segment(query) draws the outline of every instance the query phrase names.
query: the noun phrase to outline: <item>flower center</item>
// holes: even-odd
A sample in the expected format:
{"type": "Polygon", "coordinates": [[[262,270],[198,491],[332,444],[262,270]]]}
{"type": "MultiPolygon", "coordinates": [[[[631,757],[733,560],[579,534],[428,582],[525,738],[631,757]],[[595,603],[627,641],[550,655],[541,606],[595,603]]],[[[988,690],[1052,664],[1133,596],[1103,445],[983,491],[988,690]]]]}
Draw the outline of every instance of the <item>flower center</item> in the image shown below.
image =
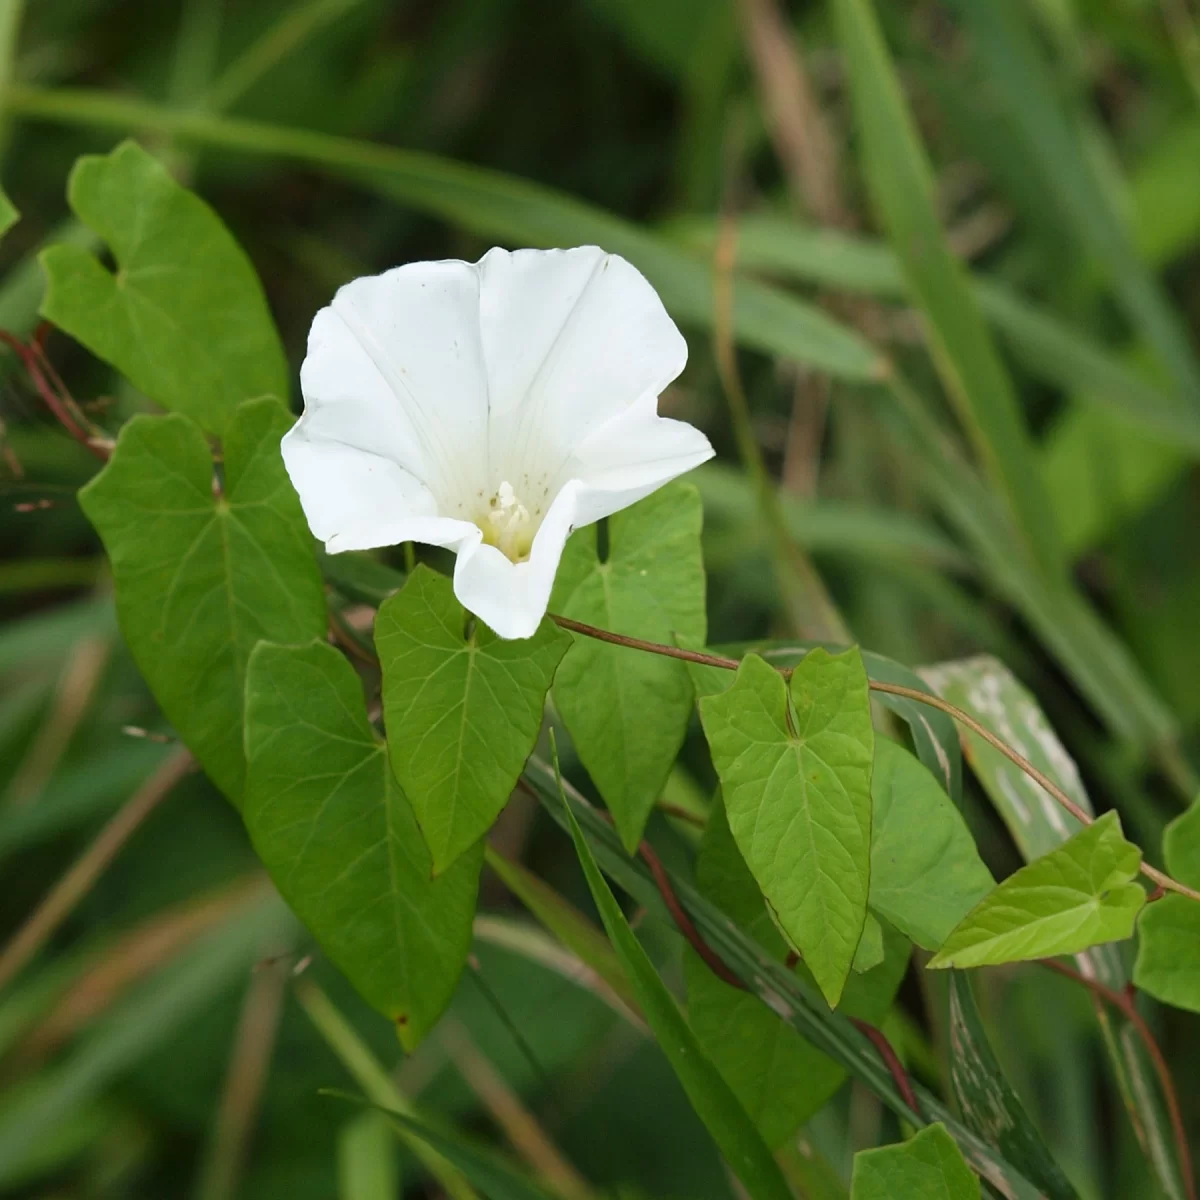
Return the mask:
{"type": "Polygon", "coordinates": [[[513,562],[525,562],[529,557],[536,526],[527,508],[517,496],[511,484],[506,479],[488,501],[488,510],[478,523],[483,532],[484,542],[497,548],[513,562]]]}

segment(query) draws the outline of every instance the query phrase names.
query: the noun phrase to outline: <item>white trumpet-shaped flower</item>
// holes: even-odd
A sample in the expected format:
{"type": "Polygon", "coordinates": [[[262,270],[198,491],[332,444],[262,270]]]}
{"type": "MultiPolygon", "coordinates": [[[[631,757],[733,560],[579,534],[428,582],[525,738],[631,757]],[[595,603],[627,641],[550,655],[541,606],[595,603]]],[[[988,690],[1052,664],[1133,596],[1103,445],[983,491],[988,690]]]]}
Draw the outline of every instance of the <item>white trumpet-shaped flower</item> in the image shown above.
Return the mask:
{"type": "Polygon", "coordinates": [[[626,261],[592,246],[566,250],[491,250],[476,264],[454,261],[413,263],[344,285],[313,322],[301,377],[305,413],[282,441],[283,458],[313,532],[331,553],[413,542],[451,548],[457,555],[453,590],[462,604],[504,638],[531,637],[545,612],[564,545],[571,531],[626,507],[713,455],[707,439],[695,427],[657,415],[657,396],[686,364],[686,344],[648,281],[626,261]]]}

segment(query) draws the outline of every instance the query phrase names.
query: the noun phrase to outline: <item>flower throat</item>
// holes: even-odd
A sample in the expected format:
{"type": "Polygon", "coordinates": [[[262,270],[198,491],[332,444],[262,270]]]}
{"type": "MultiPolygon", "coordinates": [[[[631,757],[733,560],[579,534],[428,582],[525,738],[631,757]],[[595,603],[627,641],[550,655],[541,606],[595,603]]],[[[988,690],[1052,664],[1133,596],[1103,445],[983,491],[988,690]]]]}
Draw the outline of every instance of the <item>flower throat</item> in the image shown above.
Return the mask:
{"type": "Polygon", "coordinates": [[[536,525],[527,508],[517,496],[511,484],[507,480],[502,482],[490,499],[488,510],[478,522],[483,534],[483,541],[499,549],[507,558],[516,563],[527,561],[531,551],[536,525]]]}

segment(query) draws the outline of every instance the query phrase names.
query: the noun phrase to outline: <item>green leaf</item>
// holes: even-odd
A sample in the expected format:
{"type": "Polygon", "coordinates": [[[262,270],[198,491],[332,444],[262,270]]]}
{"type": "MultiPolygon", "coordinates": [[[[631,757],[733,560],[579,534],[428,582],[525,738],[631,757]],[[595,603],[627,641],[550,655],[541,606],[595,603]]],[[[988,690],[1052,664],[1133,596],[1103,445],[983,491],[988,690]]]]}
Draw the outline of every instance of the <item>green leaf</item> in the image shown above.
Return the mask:
{"type": "Polygon", "coordinates": [[[986,1036],[967,974],[953,970],[949,974],[948,1037],[952,1051],[948,1057],[952,1086],[964,1123],[994,1146],[1028,1178],[1037,1183],[1048,1200],[1076,1200],[1077,1193],[1056,1162],[1002,1070],[986,1036]]]}
{"type": "Polygon", "coordinates": [[[669,1061],[694,1108],[752,1200],[792,1200],[790,1192],[775,1160],[744,1109],[704,1052],[683,1017],[676,1002],[659,977],[649,957],[633,933],[601,872],[569,805],[566,810],[576,849],[590,890],[606,930],[657,1041],[669,1061]]]}
{"type": "Polygon", "coordinates": [[[1093,945],[1131,937],[1137,914],[1145,901],[1145,892],[1136,880],[1141,859],[1140,849],[1123,839],[1118,814],[1110,811],[1058,848],[1018,870],[981,901],[949,935],[929,967],[971,967],[1075,953],[1093,945]]]}
{"type": "MultiPolygon", "coordinates": [[[[580,759],[607,804],[628,851],[636,850],[648,818],[666,782],[685,735],[693,701],[693,687],[685,663],[576,635],[555,678],[554,699],[580,759]]],[[[698,494],[691,484],[674,483],[608,519],[608,559],[599,562],[595,525],[580,530],[569,540],[557,577],[550,607],[557,613],[610,631],[672,645],[676,638],[702,644],[706,636],[705,581],[700,545],[702,513],[698,494]]]]}
{"type": "Polygon", "coordinates": [[[866,919],[870,863],[871,802],[870,785],[874,737],[865,669],[856,648],[833,656],[820,647],[808,653],[792,673],[790,687],[781,674],[755,654],[744,659],[730,689],[700,701],[701,718],[723,790],[731,830],[784,935],[801,954],[830,1006],[838,1004],[866,919]]]}
{"type": "Polygon", "coordinates": [[[754,994],[735,988],[717,977],[699,955],[689,949],[684,958],[688,1019],[696,1038],[753,1121],[767,1145],[777,1150],[838,1091],[845,1079],[845,1071],[817,1049],[754,994]]]}
{"type": "Polygon", "coordinates": [[[1200,904],[1182,895],[1168,894],[1146,907],[1138,925],[1139,945],[1133,972],[1134,984],[1157,999],[1181,1009],[1200,1013],[1200,904]]]}
{"type": "Polygon", "coordinates": [[[483,836],[506,803],[540,731],[546,692],[571,639],[545,618],[532,639],[503,640],[474,618],[467,634],[467,614],[454,595],[450,579],[419,565],[402,589],[381,605],[375,621],[375,640],[382,669],[385,724],[391,732],[388,748],[393,771],[409,799],[432,856],[435,873],[441,873],[483,836]]]}
{"type": "Polygon", "coordinates": [[[112,563],[119,621],[127,644],[162,709],[214,781],[235,804],[240,804],[245,766],[242,725],[245,663],[260,639],[304,642],[323,636],[326,626],[324,595],[308,529],[282,463],[278,442],[292,420],[277,400],[263,399],[243,403],[231,419],[223,447],[224,477],[222,494],[214,496],[213,465],[208,443],[199,427],[185,416],[136,416],[123,427],[110,463],[78,494],[82,509],[99,532],[112,563]]]}
{"type": "Polygon", "coordinates": [[[908,1141],[900,1144],[862,1151],[855,1155],[851,1186],[851,1200],[979,1200],[981,1192],[979,1179],[968,1166],[954,1141],[941,1123],[924,1128],[908,1141]]]}
{"type": "MultiPolygon", "coordinates": [[[[1146,907],[1139,921],[1139,946],[1133,974],[1134,984],[1156,998],[1179,1008],[1200,1013],[1200,904],[1185,896],[1169,893],[1146,907]]],[[[1193,887],[1200,887],[1200,801],[1196,801],[1187,811],[1170,822],[1164,834],[1164,855],[1168,871],[1179,881],[1193,887]]]]}
{"type": "Polygon", "coordinates": [[[1200,798],[1182,814],[1171,821],[1164,832],[1163,845],[1164,856],[1168,871],[1179,881],[1193,888],[1200,888],[1200,798]]]}
{"type": "Polygon", "coordinates": [[[962,815],[929,772],[911,754],[882,737],[876,741],[872,779],[873,817],[869,906],[924,949],[937,950],[957,923],[994,887],[994,880],[982,860],[962,815]]]}
{"type": "MultiPolygon", "coordinates": [[[[693,884],[668,866],[665,870],[679,904],[713,951],[780,1017],[845,1068],[899,1118],[912,1121],[914,1115],[878,1053],[842,1011],[831,1011],[817,991],[749,936],[741,924],[697,892],[693,884]]],[[[641,857],[630,858],[610,822],[567,784],[560,783],[551,767],[534,756],[527,767],[523,778],[552,818],[568,832],[574,816],[604,870],[636,900],[666,920],[671,918],[653,874],[641,857]]],[[[1041,1192],[972,1131],[963,1126],[938,1097],[913,1080],[914,1091],[926,1120],[943,1122],[971,1163],[1012,1200],[1037,1200],[1041,1192]]],[[[871,979],[870,975],[852,977],[847,986],[848,995],[857,979],[871,979]]]]}
{"type": "Polygon", "coordinates": [[[835,0],[833,9],[846,64],[857,124],[863,141],[862,157],[874,206],[888,232],[912,296],[926,318],[932,357],[948,394],[984,468],[1008,506],[1040,566],[1054,578],[1062,573],[1063,557],[1015,389],[994,344],[963,269],[951,251],[939,223],[931,168],[911,117],[870,0],[835,0]]]}
{"type": "MultiPolygon", "coordinates": [[[[732,987],[716,976],[697,954],[689,951],[684,958],[689,1025],[771,1147],[778,1148],[833,1097],[845,1078],[845,1071],[755,994],[732,987]]],[[[695,870],[700,891],[781,964],[786,959],[787,947],[770,917],[761,894],[731,835],[722,802],[716,802],[709,819],[695,870]]],[[[849,977],[839,1010],[876,1024],[887,1013],[910,960],[908,942],[893,931],[880,929],[883,957],[880,966],[849,977]]],[[[812,977],[801,962],[792,967],[796,975],[815,988],[812,977]]]]}
{"type": "Polygon", "coordinates": [[[125,141],[107,156],[83,156],[71,173],[67,198],[78,218],[104,238],[118,263],[115,275],[83,246],[60,244],[48,248],[41,257],[48,285],[40,313],[124,374],[134,386],[159,405],[189,415],[208,432],[222,435],[242,400],[268,394],[285,397],[290,393],[287,363],[263,291],[251,263],[217,215],[202,200],[175,182],[163,166],[133,141],[125,141]]]}
{"type": "Polygon", "coordinates": [[[859,975],[869,971],[883,962],[884,956],[883,930],[880,921],[868,910],[859,944],[856,949],[852,965],[853,972],[859,975]]]}
{"type": "Polygon", "coordinates": [[[20,215],[18,211],[13,205],[4,189],[0,187],[0,236],[7,232],[19,219],[20,215]]]}
{"type": "MultiPolygon", "coordinates": [[[[942,711],[910,698],[883,692],[872,692],[872,699],[893,711],[906,723],[917,756],[955,802],[961,805],[962,787],[962,759],[958,732],[952,718],[942,711]]],[[[717,653],[740,658],[753,651],[778,670],[794,668],[815,645],[811,643],[767,640],[759,642],[722,645],[713,648],[717,653]]],[[[909,668],[887,657],[868,651],[861,651],[869,680],[892,683],[935,695],[934,689],[909,668]]],[[[693,671],[693,682],[700,697],[722,691],[733,681],[730,672],[697,666],[693,671]]]]}
{"type": "Polygon", "coordinates": [[[325,642],[295,648],[262,642],[251,655],[246,680],[246,742],[248,766],[243,817],[255,847],[279,889],[329,956],[370,1004],[394,1022],[402,1044],[411,1050],[435,1023],[452,997],[469,950],[483,850],[479,843],[437,878],[408,801],[391,775],[384,743],[375,735],[368,720],[359,679],[349,661],[325,642]]]}

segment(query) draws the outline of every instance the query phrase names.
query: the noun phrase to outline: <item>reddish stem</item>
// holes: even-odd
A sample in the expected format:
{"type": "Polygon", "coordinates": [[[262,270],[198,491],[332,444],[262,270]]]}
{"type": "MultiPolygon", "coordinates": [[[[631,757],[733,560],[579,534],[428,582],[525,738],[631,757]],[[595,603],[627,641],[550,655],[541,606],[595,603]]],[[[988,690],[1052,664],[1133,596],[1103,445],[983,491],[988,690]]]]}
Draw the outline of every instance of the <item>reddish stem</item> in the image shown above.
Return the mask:
{"type": "Polygon", "coordinates": [[[902,1063],[886,1037],[881,1030],[862,1019],[850,1017],[851,1021],[859,1031],[871,1041],[883,1059],[897,1087],[905,1101],[918,1117],[923,1119],[916,1096],[902,1063]]]}
{"type": "Polygon", "coordinates": [[[643,840],[639,845],[639,852],[649,868],[665,905],[685,938],[714,973],[727,984],[741,990],[749,990],[741,979],[705,941],[678,900],[670,880],[657,855],[648,842],[643,840]]]}
{"type": "Polygon", "coordinates": [[[1136,1005],[1136,991],[1130,984],[1124,991],[1118,991],[1073,969],[1062,963],[1051,959],[1038,959],[1039,964],[1086,987],[1096,996],[1119,1010],[1131,1024],[1144,1044],[1154,1066],[1164,1098],[1175,1141],[1182,1176],[1189,1200],[1197,1200],[1190,1149],[1177,1094],[1167,1062],[1152,1032],[1136,1005]]]}
{"type": "Polygon", "coordinates": [[[0,342],[10,347],[19,358],[24,368],[43,401],[66,431],[92,454],[103,462],[109,458],[108,450],[96,442],[91,433],[75,415],[77,408],[61,379],[45,355],[37,334],[32,345],[27,345],[7,331],[0,330],[0,342]]]}
{"type": "MultiPolygon", "coordinates": [[[[669,876],[649,842],[643,840],[637,849],[650,870],[664,903],[683,936],[705,963],[722,981],[739,990],[752,991],[737,974],[703,938],[684,909],[673,889],[669,876]]],[[[850,1017],[851,1022],[877,1049],[903,1099],[920,1119],[924,1119],[906,1071],[898,1056],[881,1030],[862,1019],[850,1017]]],[[[800,959],[793,951],[788,953],[788,967],[794,966],[800,959]]],[[[609,814],[600,814],[611,822],[609,814]]]]}
{"type": "Polygon", "coordinates": [[[704,653],[647,641],[595,627],[557,614],[548,613],[549,618],[561,627],[591,638],[624,647],[639,650],[694,663],[724,669],[737,670],[740,664],[736,659],[704,653]]]}

